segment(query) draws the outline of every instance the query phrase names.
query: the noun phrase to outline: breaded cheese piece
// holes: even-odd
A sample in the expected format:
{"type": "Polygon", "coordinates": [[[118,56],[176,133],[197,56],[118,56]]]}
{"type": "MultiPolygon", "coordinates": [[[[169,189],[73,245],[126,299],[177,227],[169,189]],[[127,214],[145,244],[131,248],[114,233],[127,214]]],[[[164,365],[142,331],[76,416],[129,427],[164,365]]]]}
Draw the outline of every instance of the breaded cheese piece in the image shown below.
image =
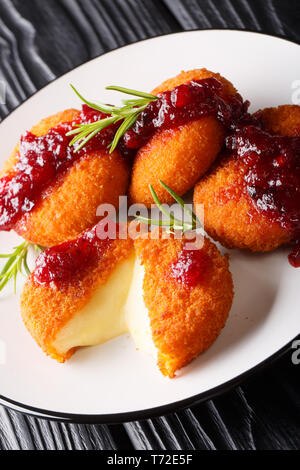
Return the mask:
{"type": "MultiPolygon", "coordinates": [[[[77,161],[45,191],[40,200],[32,210],[21,217],[15,227],[15,231],[27,241],[47,247],[54,246],[75,237],[88,228],[94,225],[99,219],[96,214],[98,206],[102,204],[111,204],[118,208],[119,196],[126,194],[129,182],[130,169],[128,164],[116,149],[112,154],[105,150],[98,150],[85,155],[77,161]]],[[[71,122],[79,116],[80,112],[74,109],[69,109],[42,120],[39,124],[33,127],[31,131],[34,135],[39,136],[45,135],[52,128],[64,122],[71,122]]],[[[19,156],[17,146],[4,166],[1,177],[12,172],[19,156]]]]}
{"type": "Polygon", "coordinates": [[[21,312],[26,327],[39,346],[49,355],[61,363],[71,357],[78,347],[97,345],[109,340],[126,332],[126,326],[120,311],[126,301],[132,277],[135,259],[132,239],[111,241],[110,245],[99,258],[94,266],[75,273],[65,286],[58,286],[54,284],[40,284],[34,279],[34,271],[26,282],[21,297],[21,312]]]}
{"type": "MultiPolygon", "coordinates": [[[[291,241],[291,234],[278,223],[270,221],[265,215],[255,210],[251,198],[245,192],[243,188],[243,165],[231,158],[228,158],[216,167],[196,185],[194,193],[194,203],[197,211],[197,205],[204,206],[205,229],[209,235],[226,247],[231,248],[247,249],[257,252],[264,252],[271,251],[291,241]]],[[[300,107],[286,105],[275,108],[268,108],[259,112],[261,115],[267,132],[278,135],[299,135],[300,127],[300,107]]]]}
{"type": "Polygon", "coordinates": [[[84,275],[76,274],[67,288],[60,290],[50,286],[36,284],[33,273],[24,287],[21,299],[22,317],[28,330],[36,341],[48,355],[61,362],[68,360],[79,347],[99,344],[126,333],[131,334],[138,349],[152,355],[164,375],[174,377],[176,371],[187,364],[214,342],[224,326],[230,310],[233,298],[233,286],[227,258],[222,256],[207,238],[203,248],[210,260],[204,280],[192,289],[188,289],[167,275],[171,264],[182,249],[183,244],[182,240],[140,240],[133,242],[129,240],[115,240],[97,266],[84,275]]]}
{"type": "MultiPolygon", "coordinates": [[[[159,185],[158,180],[162,180],[181,196],[191,189],[212,164],[224,143],[225,131],[221,123],[213,116],[208,116],[183,125],[178,128],[166,130],[158,130],[148,143],[139,150],[134,162],[130,188],[130,197],[133,203],[143,204],[150,206],[153,202],[149,189],[151,183],[163,203],[172,203],[172,197],[159,185]]],[[[191,71],[182,72],[177,76],[166,81],[154,90],[152,94],[156,94],[173,89],[177,86],[188,83],[194,80],[199,80],[213,77],[219,80],[224,86],[225,93],[232,96],[237,93],[233,85],[219,74],[211,72],[205,69],[196,69],[191,71]]]]}
{"type": "Polygon", "coordinates": [[[170,266],[177,258],[184,246],[184,241],[171,239],[163,240],[136,240],[135,245],[138,257],[144,268],[145,273],[143,285],[144,301],[150,320],[152,339],[158,353],[158,365],[162,373],[171,378],[175,376],[176,371],[187,365],[201,353],[208,349],[216,340],[226,323],[232,304],[234,295],[232,278],[229,268],[228,258],[221,255],[217,248],[209,239],[205,238],[202,250],[209,261],[205,268],[205,273],[199,284],[191,288],[186,287],[169,276],[170,266]]]}

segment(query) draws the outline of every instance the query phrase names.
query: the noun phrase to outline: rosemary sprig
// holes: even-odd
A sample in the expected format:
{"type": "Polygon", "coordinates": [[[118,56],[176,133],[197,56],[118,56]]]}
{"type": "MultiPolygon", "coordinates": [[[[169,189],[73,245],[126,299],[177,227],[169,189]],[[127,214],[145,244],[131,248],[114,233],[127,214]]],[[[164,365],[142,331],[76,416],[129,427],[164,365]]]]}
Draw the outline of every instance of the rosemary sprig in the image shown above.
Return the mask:
{"type": "Polygon", "coordinates": [[[141,112],[145,110],[149,103],[158,99],[157,96],[138,91],[117,86],[110,86],[106,87],[107,90],[111,90],[137,97],[137,99],[123,100],[124,106],[119,107],[107,105],[101,103],[88,101],[79,93],[72,84],[71,87],[78,97],[86,104],[93,109],[109,115],[108,117],[92,123],[90,124],[80,124],[74,125],[75,129],[66,134],[69,136],[75,136],[69,145],[71,146],[76,145],[76,149],[75,152],[77,152],[82,148],[95,136],[104,129],[109,126],[117,123],[123,121],[116,133],[113,140],[109,146],[110,152],[111,153],[115,150],[122,136],[133,126],[141,112]]]}
{"type": "Polygon", "coordinates": [[[155,225],[163,227],[169,227],[169,232],[180,231],[183,233],[195,230],[201,226],[201,222],[193,211],[188,207],[186,205],[182,198],[173,190],[167,185],[163,181],[159,180],[159,182],[161,185],[173,198],[182,208],[184,212],[188,214],[191,220],[187,222],[183,220],[178,219],[168,212],[159,199],[152,185],[149,185],[149,188],[155,203],[159,209],[169,220],[158,220],[147,218],[141,216],[137,216],[136,219],[140,221],[149,225],[155,225]]]}
{"type": "Polygon", "coordinates": [[[8,259],[0,274],[0,293],[12,278],[14,282],[14,293],[16,293],[16,283],[18,274],[23,274],[21,275],[28,276],[31,272],[29,268],[27,260],[29,247],[33,246],[37,252],[41,252],[42,248],[37,245],[31,245],[29,242],[24,242],[12,250],[15,250],[11,253],[6,255],[0,255],[0,258],[8,259]]]}

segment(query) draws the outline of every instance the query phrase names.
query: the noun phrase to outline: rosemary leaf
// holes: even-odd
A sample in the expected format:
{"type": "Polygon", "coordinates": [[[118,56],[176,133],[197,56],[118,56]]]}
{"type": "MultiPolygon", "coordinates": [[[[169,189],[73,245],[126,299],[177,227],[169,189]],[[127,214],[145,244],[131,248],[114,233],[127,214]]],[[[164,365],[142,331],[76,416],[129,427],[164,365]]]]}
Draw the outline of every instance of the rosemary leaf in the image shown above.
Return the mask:
{"type": "Polygon", "coordinates": [[[183,209],[191,218],[193,222],[194,222],[197,224],[199,223],[200,225],[200,222],[198,218],[193,211],[186,207],[184,200],[173,190],[167,185],[162,181],[160,179],[159,182],[167,191],[173,198],[183,209]]]}
{"type": "Polygon", "coordinates": [[[114,137],[114,139],[110,147],[110,152],[113,152],[116,148],[121,138],[127,131],[136,121],[139,113],[136,113],[127,117],[123,122],[116,133],[114,137]]]}
{"type": "Polygon", "coordinates": [[[137,105],[140,106],[147,105],[149,102],[149,100],[143,99],[135,100],[137,99],[132,99],[128,100],[122,100],[122,101],[126,108],[127,107],[133,107],[137,105]]]}
{"type": "Polygon", "coordinates": [[[150,191],[155,203],[159,209],[170,220],[159,220],[147,218],[140,216],[136,216],[136,219],[140,221],[149,225],[155,225],[163,227],[170,227],[170,230],[167,230],[167,233],[174,233],[174,231],[180,231],[183,233],[190,231],[196,230],[200,224],[200,222],[195,213],[186,207],[184,202],[177,193],[164,183],[163,181],[159,180],[159,182],[164,189],[166,189],[173,198],[183,209],[187,213],[192,217],[192,222],[185,222],[175,218],[172,214],[167,211],[159,199],[152,185],[149,185],[150,191]]]}
{"type": "Polygon", "coordinates": [[[109,118],[103,119],[91,124],[83,124],[77,129],[68,133],[67,132],[67,136],[77,134],[72,140],[69,145],[72,146],[77,143],[80,143],[78,147],[76,147],[75,152],[77,152],[87,144],[91,139],[105,128],[115,123],[122,119],[118,116],[109,118]]]}
{"type": "Polygon", "coordinates": [[[15,262],[16,256],[14,253],[12,256],[11,254],[8,261],[5,265],[2,270],[0,274],[0,279],[2,279],[6,274],[9,270],[10,268],[13,264],[15,262]]]}
{"type": "Polygon", "coordinates": [[[27,258],[28,256],[28,252],[27,250],[24,256],[23,263],[23,264],[25,272],[28,276],[32,273],[31,272],[28,266],[27,258]]]}
{"type": "Polygon", "coordinates": [[[91,102],[85,99],[72,84],[70,85],[73,90],[80,99],[91,108],[101,112],[102,112],[106,113],[111,112],[106,110],[113,108],[110,106],[104,105],[100,105],[93,102],[91,102]]]}
{"type": "Polygon", "coordinates": [[[150,191],[154,200],[155,203],[163,214],[167,216],[168,218],[174,222],[175,220],[174,216],[167,211],[162,204],[159,199],[152,185],[149,185],[150,191]]]}
{"type": "Polygon", "coordinates": [[[116,86],[109,86],[105,89],[108,90],[117,91],[122,93],[134,96],[137,96],[146,99],[150,101],[155,101],[159,98],[157,96],[150,94],[134,90],[122,87],[116,86]]]}
{"type": "MultiPolygon", "coordinates": [[[[0,255],[1,258],[8,258],[7,262],[3,268],[0,277],[0,290],[1,292],[12,278],[14,287],[14,291],[16,294],[17,280],[18,274],[24,275],[23,268],[25,272],[28,276],[30,274],[30,270],[27,262],[28,250],[31,245],[29,242],[23,242],[22,244],[14,248],[12,253],[7,255],[0,255]]],[[[32,245],[38,253],[43,249],[37,245],[32,245]]]]}
{"type": "Polygon", "coordinates": [[[149,225],[161,226],[165,227],[169,227],[171,224],[170,219],[169,221],[152,219],[143,217],[141,216],[136,216],[135,218],[141,222],[146,223],[149,225]]]}
{"type": "Polygon", "coordinates": [[[13,275],[14,279],[14,294],[16,294],[17,288],[16,284],[17,278],[17,274],[18,272],[19,271],[15,270],[13,275]]]}
{"type": "Polygon", "coordinates": [[[98,134],[99,130],[97,129],[90,133],[89,133],[87,137],[82,140],[78,147],[77,146],[75,152],[77,152],[81,149],[97,134],[98,134]]]}
{"type": "Polygon", "coordinates": [[[0,292],[2,291],[10,279],[10,278],[7,277],[3,279],[0,284],[0,292]]]}

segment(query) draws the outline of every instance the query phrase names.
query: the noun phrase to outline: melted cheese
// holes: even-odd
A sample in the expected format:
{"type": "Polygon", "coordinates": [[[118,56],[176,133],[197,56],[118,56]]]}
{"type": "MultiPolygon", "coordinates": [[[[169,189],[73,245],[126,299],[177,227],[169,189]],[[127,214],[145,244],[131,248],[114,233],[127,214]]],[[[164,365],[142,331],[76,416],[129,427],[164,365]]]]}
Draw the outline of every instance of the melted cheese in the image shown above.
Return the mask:
{"type": "Polygon", "coordinates": [[[126,333],[131,334],[136,344],[136,348],[156,357],[156,350],[152,340],[148,311],[144,303],[143,292],[144,269],[136,257],[133,255],[128,259],[122,262],[114,271],[106,283],[97,290],[88,304],[65,325],[57,335],[52,345],[61,355],[75,347],[92,346],[98,345],[126,333]]]}
{"type": "Polygon", "coordinates": [[[145,274],[144,269],[137,257],[135,264],[129,293],[127,299],[123,312],[128,331],[132,336],[135,342],[137,348],[150,355],[156,358],[156,349],[153,342],[148,311],[144,302],[143,283],[145,274]]]}

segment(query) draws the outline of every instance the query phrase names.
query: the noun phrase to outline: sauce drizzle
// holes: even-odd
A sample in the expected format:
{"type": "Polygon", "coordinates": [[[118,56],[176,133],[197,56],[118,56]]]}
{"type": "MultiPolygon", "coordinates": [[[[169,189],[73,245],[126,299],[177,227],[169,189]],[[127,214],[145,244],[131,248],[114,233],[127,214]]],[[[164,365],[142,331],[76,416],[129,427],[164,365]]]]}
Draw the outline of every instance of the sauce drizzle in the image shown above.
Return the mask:
{"type": "Polygon", "coordinates": [[[170,273],[170,277],[172,278],[184,286],[188,288],[193,288],[202,282],[206,274],[210,261],[209,256],[202,250],[186,250],[184,249],[178,253],[177,259],[171,266],[170,273]]]}
{"type": "Polygon", "coordinates": [[[244,178],[245,190],[254,203],[256,208],[270,220],[278,223],[285,229],[291,233],[296,246],[289,259],[293,266],[300,267],[299,241],[300,237],[300,136],[274,136],[255,126],[244,126],[226,138],[226,147],[235,157],[244,164],[245,168],[244,178]]]}
{"type": "Polygon", "coordinates": [[[22,215],[31,211],[39,200],[41,195],[59,176],[65,172],[77,161],[89,152],[107,148],[116,130],[115,126],[110,126],[100,133],[78,152],[75,152],[75,148],[69,146],[73,137],[67,137],[66,133],[73,129],[73,124],[80,124],[90,123],[105,117],[105,115],[84,105],[78,119],[73,122],[63,123],[49,130],[46,135],[38,137],[28,131],[21,139],[19,149],[19,158],[15,166],[10,174],[0,179],[0,230],[7,231],[11,230],[22,215]]]}

